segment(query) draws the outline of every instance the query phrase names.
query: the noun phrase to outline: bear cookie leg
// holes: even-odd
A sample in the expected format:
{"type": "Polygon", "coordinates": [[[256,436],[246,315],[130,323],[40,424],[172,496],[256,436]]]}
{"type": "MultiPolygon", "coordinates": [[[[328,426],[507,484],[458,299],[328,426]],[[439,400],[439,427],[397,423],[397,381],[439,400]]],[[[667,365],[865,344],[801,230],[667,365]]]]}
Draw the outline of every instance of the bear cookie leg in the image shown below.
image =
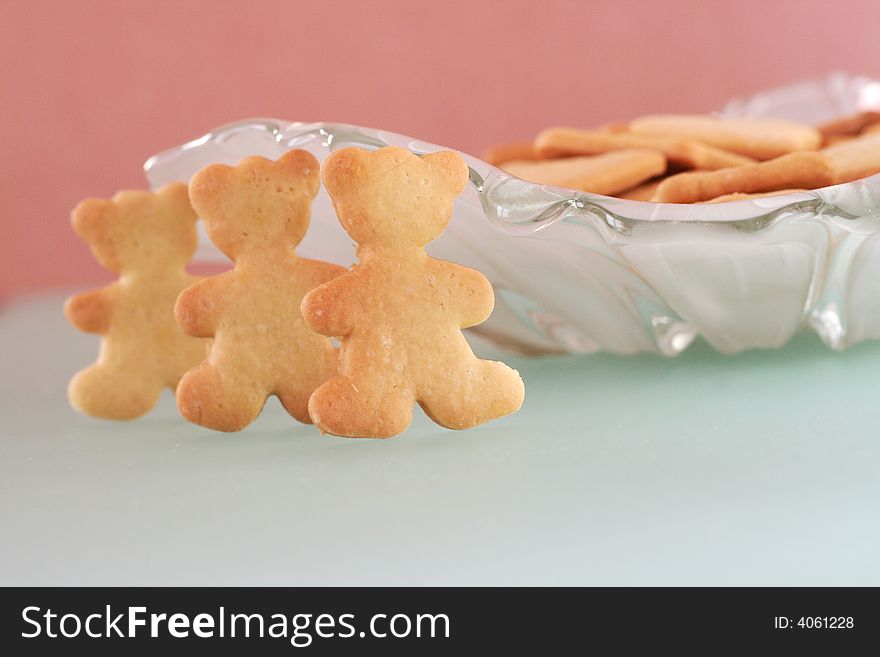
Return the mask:
{"type": "Polygon", "coordinates": [[[252,423],[261,412],[266,400],[266,395],[255,382],[244,379],[236,373],[227,375],[206,361],[183,376],[176,391],[178,409],[183,417],[192,422],[205,427],[221,431],[238,431],[252,423]]]}
{"type": "Polygon", "coordinates": [[[164,386],[162,382],[145,375],[132,376],[131,372],[96,364],[81,371],[74,376],[69,385],[68,394],[71,405],[82,413],[90,416],[121,420],[133,419],[142,416],[155,406],[164,386]]]}
{"type": "Polygon", "coordinates": [[[300,358],[296,366],[291,368],[292,375],[284,378],[276,384],[276,393],[281,402],[290,415],[300,422],[308,424],[313,424],[309,411],[309,400],[313,392],[322,384],[336,375],[337,369],[337,351],[331,348],[319,352],[311,358],[300,358]]]}
{"type": "Polygon", "coordinates": [[[450,429],[465,429],[514,412],[520,408],[524,399],[524,385],[516,371],[500,362],[474,359],[470,365],[458,371],[431,381],[421,391],[419,402],[426,414],[435,422],[450,429]]]}
{"type": "Polygon", "coordinates": [[[344,376],[337,376],[325,383],[314,392],[309,401],[309,409],[312,419],[321,431],[339,436],[373,438],[387,438],[403,432],[411,423],[414,398],[412,391],[404,386],[382,388],[374,382],[363,382],[358,386],[344,376]]]}
{"type": "Polygon", "coordinates": [[[300,386],[281,387],[276,394],[286,410],[293,418],[302,423],[311,424],[312,422],[308,409],[308,402],[313,389],[310,387],[307,388],[300,386]]]}

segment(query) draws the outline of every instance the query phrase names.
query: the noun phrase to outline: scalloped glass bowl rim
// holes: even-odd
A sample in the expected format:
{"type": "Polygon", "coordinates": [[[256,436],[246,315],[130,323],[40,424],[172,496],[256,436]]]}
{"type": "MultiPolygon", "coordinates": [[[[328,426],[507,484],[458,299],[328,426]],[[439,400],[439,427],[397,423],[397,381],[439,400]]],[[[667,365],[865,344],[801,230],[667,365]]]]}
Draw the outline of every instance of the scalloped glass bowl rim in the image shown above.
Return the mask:
{"type": "MultiPolygon", "coordinates": [[[[672,204],[618,198],[571,189],[533,183],[515,176],[475,156],[453,148],[427,142],[387,130],[334,122],[302,122],[260,117],[232,122],[219,126],[188,142],[156,154],[147,159],[143,168],[147,173],[164,158],[202,145],[219,134],[226,136],[243,129],[262,127],[277,135],[276,139],[280,144],[283,131],[302,128],[331,135],[339,131],[353,131],[371,140],[365,146],[397,145],[401,143],[418,144],[418,150],[409,149],[420,154],[440,150],[451,150],[462,154],[468,162],[470,170],[470,187],[476,191],[488,216],[484,191],[487,182],[494,181],[504,182],[513,181],[547,200],[551,205],[568,204],[582,209],[597,208],[616,218],[629,222],[651,224],[679,223],[717,225],[761,220],[784,212],[799,211],[819,211],[824,205],[835,206],[834,214],[843,219],[860,219],[865,215],[842,212],[840,208],[824,197],[848,193],[857,194],[866,183],[880,188],[880,173],[853,181],[805,191],[715,203],[672,204]],[[392,137],[394,143],[385,141],[384,137],[392,137]],[[484,171],[475,170],[474,164],[484,171]]],[[[492,223],[519,227],[536,222],[537,217],[513,220],[492,212],[492,223]]],[[[767,223],[762,222],[755,229],[766,227],[767,223]]]]}

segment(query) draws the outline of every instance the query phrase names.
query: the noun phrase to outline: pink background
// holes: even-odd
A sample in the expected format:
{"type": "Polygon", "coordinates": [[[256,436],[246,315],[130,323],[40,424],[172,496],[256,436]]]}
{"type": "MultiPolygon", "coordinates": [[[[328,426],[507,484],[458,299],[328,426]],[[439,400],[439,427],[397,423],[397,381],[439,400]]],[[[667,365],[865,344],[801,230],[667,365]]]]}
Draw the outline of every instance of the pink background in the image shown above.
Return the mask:
{"type": "Polygon", "coordinates": [[[119,188],[143,186],[142,163],[150,154],[194,137],[221,123],[258,115],[298,120],[333,120],[384,128],[475,153],[496,142],[528,137],[549,124],[589,125],[652,111],[708,111],[727,99],[777,84],[839,70],[880,76],[880,1],[744,0],[735,3],[709,0],[560,2],[447,0],[443,2],[211,0],[0,1],[0,118],[3,160],[0,172],[0,298],[40,289],[109,279],[68,227],[68,212],[81,197],[110,195],[119,188]]]}

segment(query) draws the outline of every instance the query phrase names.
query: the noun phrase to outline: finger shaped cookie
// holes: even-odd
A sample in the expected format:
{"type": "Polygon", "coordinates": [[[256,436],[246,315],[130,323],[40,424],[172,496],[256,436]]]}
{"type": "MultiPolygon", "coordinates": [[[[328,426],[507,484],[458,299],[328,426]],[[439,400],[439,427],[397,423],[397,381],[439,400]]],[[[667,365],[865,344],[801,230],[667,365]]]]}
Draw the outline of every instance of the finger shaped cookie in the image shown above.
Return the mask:
{"type": "Polygon", "coordinates": [[[837,136],[852,136],[858,134],[870,125],[880,122],[880,111],[870,110],[842,117],[823,124],[818,127],[819,132],[826,138],[837,136]]]}
{"type": "Polygon", "coordinates": [[[624,192],[619,193],[615,196],[622,199],[648,202],[652,200],[663,178],[656,178],[648,181],[624,192]]]}
{"type": "Polygon", "coordinates": [[[852,140],[856,138],[856,136],[850,135],[829,135],[823,137],[823,147],[834,145],[847,142],[852,140]]]}
{"type": "Polygon", "coordinates": [[[468,182],[468,168],[460,156],[447,151],[419,157],[394,146],[371,153],[353,147],[335,152],[323,163],[322,176],[342,226],[357,243],[359,263],[350,271],[308,293],[302,303],[303,317],[316,332],[342,340],[338,376],[323,384],[310,398],[309,410],[316,425],[325,432],[340,436],[384,438],[401,433],[410,424],[413,404],[417,401],[434,421],[448,428],[463,429],[511,413],[521,406],[525,392],[519,374],[502,363],[475,358],[460,329],[484,322],[492,311],[494,299],[490,283],[476,270],[428,257],[424,246],[441,235],[450,219],[454,200],[468,182]]]}
{"type": "Polygon", "coordinates": [[[753,163],[754,159],[696,141],[627,132],[589,131],[562,127],[545,129],[536,137],[534,146],[538,154],[544,157],[564,157],[576,155],[593,155],[628,149],[652,149],[662,152],[670,163],[689,169],[711,170],[753,163]]]}
{"type": "Polygon", "coordinates": [[[750,194],[746,193],[735,193],[727,194],[705,201],[708,203],[720,203],[737,201],[768,197],[803,192],[808,191],[803,189],[786,189],[776,191],[750,194]]]}
{"type": "Polygon", "coordinates": [[[821,142],[821,135],[814,127],[797,122],[775,119],[743,118],[725,118],[701,115],[649,115],[632,121],[629,127],[632,132],[647,135],[656,135],[698,141],[759,160],[773,159],[790,152],[817,149],[821,142]]]}
{"type": "Polygon", "coordinates": [[[880,133],[867,133],[862,136],[826,147],[821,152],[830,160],[834,173],[834,183],[842,183],[857,180],[880,172],[880,133]]]}
{"type": "Polygon", "coordinates": [[[738,192],[751,194],[793,188],[816,188],[834,184],[834,172],[828,157],[818,152],[806,151],[788,154],[767,162],[707,172],[687,172],[669,177],[659,185],[653,201],[667,203],[689,203],[709,200],[724,195],[738,192]]]}
{"type": "Polygon", "coordinates": [[[308,229],[311,203],[319,188],[319,164],[308,151],[292,150],[274,162],[260,157],[246,158],[236,166],[212,165],[195,174],[188,187],[193,207],[203,219],[211,241],[235,263],[232,270],[200,281],[180,294],[175,310],[180,326],[190,336],[214,337],[208,358],[184,376],[177,390],[178,409],[187,420],[216,430],[231,431],[243,429],[259,415],[269,395],[277,395],[288,412],[300,422],[309,422],[308,399],[315,389],[335,373],[337,352],[328,339],[312,332],[303,321],[299,305],[306,292],[342,273],[346,269],[329,263],[299,258],[294,251],[308,229]]]}
{"type": "Polygon", "coordinates": [[[538,154],[535,149],[533,142],[529,141],[527,142],[518,142],[499,144],[486,150],[483,154],[481,159],[489,163],[497,166],[510,161],[521,160],[535,160],[540,159],[538,154]]]}
{"type": "Polygon", "coordinates": [[[530,182],[579,190],[596,194],[611,195],[630,189],[653,177],[662,174],[666,169],[666,157],[657,150],[629,149],[588,157],[576,157],[535,162],[519,161],[505,163],[503,167],[505,171],[530,182]]]}
{"type": "Polygon", "coordinates": [[[143,191],[122,191],[111,200],[89,199],[79,204],[72,213],[73,229],[90,247],[98,261],[107,268],[120,274],[119,279],[107,287],[68,298],[65,308],[66,317],[77,329],[102,335],[100,353],[96,363],[78,373],[70,383],[68,391],[71,405],[86,415],[112,419],[131,419],[144,414],[154,406],[163,387],[175,388],[184,373],[205,357],[206,341],[187,336],[178,327],[172,310],[179,292],[198,279],[186,273],[185,268],[197,245],[196,216],[187,199],[187,187],[175,182],[154,193],[143,191]]]}

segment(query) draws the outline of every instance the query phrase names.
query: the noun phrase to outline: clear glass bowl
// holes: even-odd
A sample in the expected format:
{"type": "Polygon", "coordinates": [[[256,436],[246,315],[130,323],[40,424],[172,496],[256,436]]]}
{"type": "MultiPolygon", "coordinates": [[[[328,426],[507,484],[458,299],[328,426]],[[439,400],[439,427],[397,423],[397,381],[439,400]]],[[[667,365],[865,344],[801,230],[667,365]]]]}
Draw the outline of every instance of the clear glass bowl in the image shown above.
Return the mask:
{"type": "MultiPolygon", "coordinates": [[[[449,229],[428,248],[433,255],[480,269],[493,283],[497,304],[490,320],[474,330],[505,348],[531,354],[606,350],[620,355],[649,351],[671,356],[681,353],[698,335],[723,353],[782,346],[800,329],[811,328],[834,350],[880,336],[880,176],[818,190],[721,204],[679,205],[630,201],[527,183],[465,153],[472,183],[458,200],[449,229]]],[[[275,158],[289,148],[305,148],[321,160],[332,150],[353,145],[371,149],[391,144],[422,154],[444,148],[390,132],[347,125],[254,119],[223,126],[193,141],[149,158],[144,169],[153,188],[174,180],[185,180],[205,165],[216,162],[233,164],[249,154],[275,158]]],[[[826,79],[801,83],[730,102],[721,114],[731,116],[770,116],[820,122],[868,108],[880,108],[880,82],[837,73],[826,79]]],[[[314,204],[311,230],[300,248],[301,254],[349,265],[355,261],[354,246],[337,221],[323,190],[314,204]]],[[[197,258],[223,260],[204,235],[197,258]]]]}

